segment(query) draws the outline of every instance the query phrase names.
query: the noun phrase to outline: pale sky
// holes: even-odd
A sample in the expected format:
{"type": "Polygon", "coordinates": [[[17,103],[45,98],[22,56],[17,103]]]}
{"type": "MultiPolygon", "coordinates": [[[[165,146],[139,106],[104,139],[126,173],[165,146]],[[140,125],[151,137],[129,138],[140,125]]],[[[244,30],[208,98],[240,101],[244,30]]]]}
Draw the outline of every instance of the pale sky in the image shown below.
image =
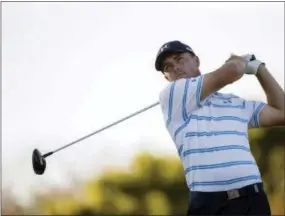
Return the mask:
{"type": "MultiPolygon", "coordinates": [[[[43,190],[55,185],[71,185],[71,176],[80,179],[89,178],[100,172],[107,166],[120,166],[127,165],[136,153],[147,150],[155,154],[171,154],[176,156],[176,150],[164,126],[162,115],[158,106],[143,114],[54,155],[47,159],[48,166],[45,174],[41,176],[35,175],[32,169],[31,156],[33,149],[37,148],[44,153],[58,148],[99,128],[157,101],[159,92],[167,83],[161,74],[154,69],[154,60],[159,47],[168,40],[180,40],[191,46],[200,58],[202,73],[206,73],[220,66],[232,53],[239,54],[254,53],[259,59],[264,61],[280,85],[284,86],[284,3],[165,3],[2,3],[2,174],[3,178],[2,187],[12,187],[19,198],[26,199],[30,191],[40,189],[39,184],[43,190]]],[[[265,101],[265,95],[254,76],[246,76],[237,83],[227,87],[221,92],[230,92],[248,99],[256,99],[265,101]]]]}

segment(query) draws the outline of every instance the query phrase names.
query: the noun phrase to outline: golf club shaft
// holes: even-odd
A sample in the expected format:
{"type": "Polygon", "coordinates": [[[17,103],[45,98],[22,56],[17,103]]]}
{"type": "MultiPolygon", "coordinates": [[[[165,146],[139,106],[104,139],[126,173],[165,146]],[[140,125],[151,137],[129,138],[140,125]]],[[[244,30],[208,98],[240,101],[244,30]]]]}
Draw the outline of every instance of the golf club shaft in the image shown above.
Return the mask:
{"type": "Polygon", "coordinates": [[[62,147],[58,148],[58,149],[47,153],[42,156],[45,157],[45,158],[55,153],[68,147],[81,141],[107,129],[130,118],[135,116],[143,112],[148,110],[149,109],[158,105],[159,103],[160,102],[156,102],[146,107],[131,114],[117,121],[102,128],[85,136],[74,141],[62,147]]]}

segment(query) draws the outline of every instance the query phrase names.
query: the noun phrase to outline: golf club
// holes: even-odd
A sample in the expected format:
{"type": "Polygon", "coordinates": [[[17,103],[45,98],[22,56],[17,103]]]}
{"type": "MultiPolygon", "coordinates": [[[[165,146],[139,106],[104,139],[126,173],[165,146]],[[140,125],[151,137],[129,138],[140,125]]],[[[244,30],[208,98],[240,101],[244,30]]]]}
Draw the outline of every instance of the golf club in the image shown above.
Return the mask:
{"type": "Polygon", "coordinates": [[[102,128],[83,137],[76,140],[57,149],[53,151],[51,151],[42,155],[40,151],[38,149],[34,149],[33,153],[32,154],[32,161],[34,172],[38,175],[42,175],[44,172],[46,168],[46,162],[45,158],[68,147],[81,141],[92,136],[109,128],[128,119],[137,115],[149,109],[158,105],[160,103],[158,102],[157,102],[150,105],[131,114],[121,119],[102,128]]]}

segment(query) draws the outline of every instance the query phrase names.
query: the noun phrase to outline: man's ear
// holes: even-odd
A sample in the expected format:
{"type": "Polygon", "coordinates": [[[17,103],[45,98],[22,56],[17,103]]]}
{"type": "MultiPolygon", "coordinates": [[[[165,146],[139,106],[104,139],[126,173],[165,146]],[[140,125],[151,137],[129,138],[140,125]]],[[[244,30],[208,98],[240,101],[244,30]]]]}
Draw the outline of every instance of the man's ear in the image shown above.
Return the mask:
{"type": "Polygon", "coordinates": [[[197,67],[200,67],[200,62],[199,57],[195,56],[197,67]]]}

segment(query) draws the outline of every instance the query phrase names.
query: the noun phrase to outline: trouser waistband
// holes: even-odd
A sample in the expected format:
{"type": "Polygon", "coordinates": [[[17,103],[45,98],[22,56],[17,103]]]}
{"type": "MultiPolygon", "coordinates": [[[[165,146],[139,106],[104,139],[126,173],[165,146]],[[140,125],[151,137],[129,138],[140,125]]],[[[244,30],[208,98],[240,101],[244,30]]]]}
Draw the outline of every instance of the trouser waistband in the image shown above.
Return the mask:
{"type": "Polygon", "coordinates": [[[232,189],[227,191],[215,192],[203,192],[191,191],[190,194],[190,198],[191,200],[198,196],[208,197],[220,199],[233,199],[238,198],[244,196],[248,196],[253,194],[262,192],[264,189],[263,187],[263,183],[256,183],[237,189],[232,189]]]}

